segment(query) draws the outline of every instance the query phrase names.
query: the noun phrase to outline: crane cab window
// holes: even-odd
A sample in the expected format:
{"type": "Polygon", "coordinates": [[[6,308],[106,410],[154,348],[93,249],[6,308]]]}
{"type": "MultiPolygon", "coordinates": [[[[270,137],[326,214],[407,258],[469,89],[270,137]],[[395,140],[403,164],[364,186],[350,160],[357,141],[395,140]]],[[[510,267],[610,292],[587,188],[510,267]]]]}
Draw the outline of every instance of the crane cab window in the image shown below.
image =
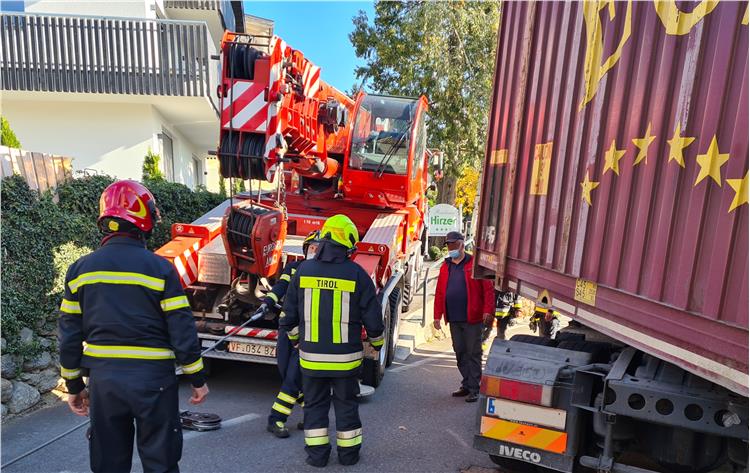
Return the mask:
{"type": "Polygon", "coordinates": [[[412,99],[376,96],[366,96],[362,103],[356,118],[352,140],[352,150],[349,166],[353,169],[369,171],[381,171],[387,174],[406,175],[408,167],[408,153],[410,145],[411,131],[416,105],[416,101],[412,99]]]}

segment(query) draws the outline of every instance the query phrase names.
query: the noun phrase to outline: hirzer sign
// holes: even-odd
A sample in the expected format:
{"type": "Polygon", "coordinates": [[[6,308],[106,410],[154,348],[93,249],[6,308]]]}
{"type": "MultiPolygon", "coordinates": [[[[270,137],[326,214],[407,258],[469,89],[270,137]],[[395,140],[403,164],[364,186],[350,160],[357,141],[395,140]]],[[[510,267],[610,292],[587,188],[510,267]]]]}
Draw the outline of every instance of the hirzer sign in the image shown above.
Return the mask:
{"type": "Polygon", "coordinates": [[[461,231],[461,221],[459,209],[453,206],[446,204],[439,204],[429,209],[429,236],[446,236],[449,231],[461,231]]]}

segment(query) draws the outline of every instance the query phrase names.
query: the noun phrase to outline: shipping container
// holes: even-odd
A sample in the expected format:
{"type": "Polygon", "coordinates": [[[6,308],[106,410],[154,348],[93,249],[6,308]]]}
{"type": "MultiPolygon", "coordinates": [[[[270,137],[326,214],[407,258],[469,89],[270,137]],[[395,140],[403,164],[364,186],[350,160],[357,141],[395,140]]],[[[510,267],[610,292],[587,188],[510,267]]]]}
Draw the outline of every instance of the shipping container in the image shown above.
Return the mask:
{"type": "Polygon", "coordinates": [[[509,2],[502,7],[486,156],[483,169],[475,276],[495,278],[496,286],[536,300],[546,290],[554,308],[589,327],[746,396],[748,388],[748,8],[747,2],[627,2],[509,2]]]}
{"type": "Polygon", "coordinates": [[[510,340],[494,339],[483,373],[474,445],[500,466],[516,471],[523,462],[571,473],[580,465],[599,471],[705,473],[727,465],[735,472],[748,472],[748,3],[723,1],[680,2],[658,1],[503,2],[476,234],[475,277],[494,278],[496,290],[514,292],[537,302],[531,325],[541,336],[515,335],[510,340]],[[574,322],[558,331],[559,321],[550,309],[569,316],[574,322]]]}

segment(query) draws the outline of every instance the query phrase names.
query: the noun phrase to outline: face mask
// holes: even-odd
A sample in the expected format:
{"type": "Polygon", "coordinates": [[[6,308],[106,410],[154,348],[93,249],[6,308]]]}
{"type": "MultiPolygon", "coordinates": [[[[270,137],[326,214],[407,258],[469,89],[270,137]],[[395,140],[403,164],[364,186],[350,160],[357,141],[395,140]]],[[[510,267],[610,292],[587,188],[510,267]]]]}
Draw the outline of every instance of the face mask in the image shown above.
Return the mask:
{"type": "Polygon", "coordinates": [[[450,258],[455,259],[457,259],[460,255],[460,250],[456,249],[454,250],[450,250],[448,254],[450,258]]]}
{"type": "Polygon", "coordinates": [[[307,256],[306,254],[306,259],[309,260],[310,260],[314,259],[315,253],[313,252],[308,251],[307,256]]]}

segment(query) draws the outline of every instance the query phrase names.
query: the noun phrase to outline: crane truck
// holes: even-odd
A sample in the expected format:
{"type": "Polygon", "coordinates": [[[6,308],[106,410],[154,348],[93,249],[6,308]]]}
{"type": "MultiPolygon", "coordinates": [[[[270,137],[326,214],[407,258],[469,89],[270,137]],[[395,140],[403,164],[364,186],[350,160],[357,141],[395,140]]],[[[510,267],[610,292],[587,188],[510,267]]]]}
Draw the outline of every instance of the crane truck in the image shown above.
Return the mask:
{"type": "MultiPolygon", "coordinates": [[[[207,346],[249,319],[288,262],[302,258],[302,242],[306,234],[321,227],[326,218],[343,212],[355,223],[361,237],[352,259],[363,267],[378,288],[386,331],[385,348],[378,353],[366,345],[361,384],[377,387],[394,356],[401,310],[406,310],[414,297],[425,241],[426,196],[432,152],[427,149],[427,98],[411,98],[359,93],[351,98],[323,81],[320,68],[277,36],[261,40],[248,34],[226,32],[221,47],[220,126],[217,155],[222,178],[276,183],[272,191],[257,189],[235,195],[192,223],[172,225],[172,239],[156,252],[173,262],[180,276],[192,308],[202,343],[207,346]]],[[[274,364],[278,322],[262,320],[244,328],[228,339],[225,349],[212,351],[207,357],[274,364]]]]}
{"type": "Polygon", "coordinates": [[[474,276],[493,279],[497,290],[515,292],[571,319],[571,324],[552,338],[521,335],[493,342],[483,375],[474,446],[511,471],[579,471],[642,473],[748,472],[748,7],[746,2],[702,2],[696,7],[673,1],[629,2],[505,2],[502,7],[489,131],[482,181],[474,276]]]}

